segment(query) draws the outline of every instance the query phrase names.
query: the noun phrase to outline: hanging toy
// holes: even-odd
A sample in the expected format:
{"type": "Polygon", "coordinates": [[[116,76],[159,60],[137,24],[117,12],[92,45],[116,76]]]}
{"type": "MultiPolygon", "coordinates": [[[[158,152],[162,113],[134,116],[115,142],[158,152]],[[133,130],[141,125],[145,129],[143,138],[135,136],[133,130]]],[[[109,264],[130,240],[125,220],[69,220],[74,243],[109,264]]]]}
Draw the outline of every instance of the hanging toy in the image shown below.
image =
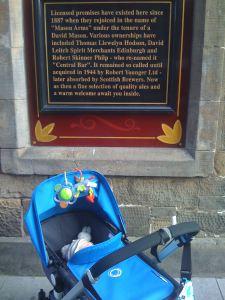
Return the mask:
{"type": "Polygon", "coordinates": [[[66,172],[64,172],[64,184],[58,184],[54,187],[54,191],[56,192],[54,199],[55,202],[59,203],[60,207],[63,208],[67,208],[69,204],[70,205],[74,204],[74,203],[76,199],[74,197],[74,188],[72,184],[73,183],[68,182],[66,172]]]}
{"type": "Polygon", "coordinates": [[[59,204],[61,208],[67,208],[69,204],[70,205],[74,204],[77,200],[79,198],[85,197],[86,200],[93,204],[95,199],[95,194],[93,189],[97,187],[97,183],[94,181],[92,181],[96,178],[93,176],[87,179],[84,178],[81,170],[75,170],[80,172],[80,176],[74,176],[75,183],[74,185],[70,182],[68,182],[66,172],[64,172],[64,183],[62,184],[57,184],[54,188],[55,194],[54,201],[59,204]]]}
{"type": "Polygon", "coordinates": [[[89,177],[91,178],[86,179],[84,178],[81,170],[77,169],[75,170],[78,171],[79,171],[80,175],[79,177],[77,176],[74,177],[76,183],[74,187],[76,190],[75,197],[77,198],[81,196],[85,196],[86,195],[85,199],[91,203],[94,203],[95,197],[94,190],[92,189],[97,187],[97,183],[93,181],[96,178],[93,176],[89,177]]]}

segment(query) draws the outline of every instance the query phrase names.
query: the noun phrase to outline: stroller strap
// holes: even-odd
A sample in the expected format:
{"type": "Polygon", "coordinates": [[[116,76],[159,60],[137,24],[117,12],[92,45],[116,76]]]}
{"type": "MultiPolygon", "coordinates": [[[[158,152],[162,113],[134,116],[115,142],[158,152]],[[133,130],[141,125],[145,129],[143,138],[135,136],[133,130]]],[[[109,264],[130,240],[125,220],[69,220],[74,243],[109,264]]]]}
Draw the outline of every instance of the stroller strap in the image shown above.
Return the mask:
{"type": "Polygon", "coordinates": [[[190,242],[186,244],[184,244],[183,248],[182,259],[180,275],[181,275],[181,280],[191,280],[192,274],[192,269],[191,252],[191,244],[190,242]]]}
{"type": "MultiPolygon", "coordinates": [[[[168,242],[171,238],[175,239],[181,237],[179,236],[188,235],[190,238],[198,233],[200,229],[198,224],[194,222],[185,222],[185,223],[174,225],[167,228],[170,232],[168,236],[168,231],[163,229],[160,230],[135,241],[135,242],[129,244],[124,247],[117,250],[101,259],[94,265],[90,268],[90,272],[95,280],[104,272],[115,265],[127,259],[148,249],[154,247],[158,245],[162,245],[168,242]]],[[[186,261],[184,258],[184,262],[186,261]]]]}

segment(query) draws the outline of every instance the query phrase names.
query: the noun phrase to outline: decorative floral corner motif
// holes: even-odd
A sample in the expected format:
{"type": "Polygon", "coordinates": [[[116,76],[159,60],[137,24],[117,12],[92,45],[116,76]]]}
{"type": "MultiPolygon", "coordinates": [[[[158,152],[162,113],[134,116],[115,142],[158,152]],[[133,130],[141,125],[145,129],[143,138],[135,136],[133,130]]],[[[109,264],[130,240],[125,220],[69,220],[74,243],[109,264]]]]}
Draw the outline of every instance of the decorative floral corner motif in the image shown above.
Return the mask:
{"type": "Polygon", "coordinates": [[[162,142],[168,144],[175,145],[180,143],[182,136],[182,128],[180,120],[177,120],[172,128],[166,124],[162,124],[162,129],[165,135],[158,136],[157,139],[162,142]]]}
{"type": "Polygon", "coordinates": [[[55,126],[55,123],[51,123],[42,128],[42,126],[41,122],[38,120],[35,127],[35,132],[36,140],[39,142],[47,143],[48,142],[55,141],[53,140],[57,139],[57,136],[50,134],[53,130],[55,126]]]}

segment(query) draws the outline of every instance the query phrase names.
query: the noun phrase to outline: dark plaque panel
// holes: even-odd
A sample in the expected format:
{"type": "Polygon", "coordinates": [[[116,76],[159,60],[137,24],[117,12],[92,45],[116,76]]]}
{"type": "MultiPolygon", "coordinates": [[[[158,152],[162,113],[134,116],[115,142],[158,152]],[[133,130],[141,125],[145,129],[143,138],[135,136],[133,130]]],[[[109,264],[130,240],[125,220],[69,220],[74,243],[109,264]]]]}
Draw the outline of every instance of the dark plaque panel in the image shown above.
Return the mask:
{"type": "Polygon", "coordinates": [[[181,49],[183,18],[182,0],[158,1],[130,1],[94,2],[56,1],[34,0],[34,20],[36,59],[39,101],[40,112],[65,111],[147,111],[170,112],[176,111],[178,101],[180,85],[180,71],[182,59],[181,49]]]}

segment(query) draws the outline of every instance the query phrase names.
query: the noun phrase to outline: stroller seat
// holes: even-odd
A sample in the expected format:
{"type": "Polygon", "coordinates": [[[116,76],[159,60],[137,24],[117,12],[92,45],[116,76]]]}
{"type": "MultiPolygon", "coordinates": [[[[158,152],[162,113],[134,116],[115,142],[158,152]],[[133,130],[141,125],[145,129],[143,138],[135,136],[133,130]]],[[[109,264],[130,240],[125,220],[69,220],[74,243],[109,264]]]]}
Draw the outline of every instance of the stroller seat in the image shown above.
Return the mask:
{"type": "MultiPolygon", "coordinates": [[[[50,250],[55,252],[62,260],[60,249],[77,237],[78,234],[84,226],[90,226],[92,230],[92,240],[94,246],[78,251],[66,264],[79,281],[82,278],[86,271],[100,259],[116,250],[125,246],[125,242],[122,241],[122,234],[114,227],[110,224],[105,222],[99,217],[92,212],[80,211],[74,211],[54,216],[42,222],[42,227],[44,239],[50,250]]],[[[143,259],[136,255],[123,262],[116,265],[103,274],[100,281],[95,284],[95,289],[102,299],[125,299],[129,300],[140,299],[150,299],[143,296],[151,294],[152,299],[164,299],[171,295],[174,289],[174,285],[167,279],[146,263],[143,259]],[[136,286],[135,297],[131,292],[136,286]],[[116,290],[110,287],[116,283],[116,290]],[[142,289],[136,289],[141,285],[142,289]],[[149,283],[154,282],[154,284],[149,283]]]]}
{"type": "Polygon", "coordinates": [[[155,300],[186,299],[182,295],[179,299],[179,295],[191,278],[190,251],[190,244],[192,237],[198,233],[199,229],[198,224],[192,222],[175,225],[158,231],[131,243],[127,238],[125,224],[113,193],[105,177],[94,171],[84,170],[57,175],[42,182],[33,192],[30,206],[26,215],[25,221],[33,243],[40,258],[46,275],[54,287],[47,299],[42,292],[38,300],[52,300],[61,299],[66,300],[81,299],[110,300],[155,300]],[[182,277],[180,284],[157,266],[164,259],[180,247],[183,247],[184,264],[181,270],[182,277]],[[92,245],[82,249],[68,257],[68,261],[64,260],[61,251],[62,247],[71,243],[86,225],[91,227],[92,245]],[[142,253],[146,249],[151,249],[152,259],[142,253]],[[158,245],[162,245],[162,250],[158,251],[158,245]],[[61,193],[59,198],[56,197],[56,192],[61,193]],[[94,182],[90,182],[90,178],[94,178],[94,182]],[[82,175],[78,179],[79,171],[82,175]]]}
{"type": "Polygon", "coordinates": [[[100,243],[108,239],[112,235],[118,232],[118,230],[110,224],[103,221],[102,219],[92,212],[86,211],[72,211],[57,215],[45,220],[41,223],[44,239],[46,243],[51,250],[59,253],[62,247],[67,244],[71,243],[72,240],[77,238],[78,233],[80,232],[84,226],[89,226],[92,231],[92,243],[96,244],[100,243]]]}

